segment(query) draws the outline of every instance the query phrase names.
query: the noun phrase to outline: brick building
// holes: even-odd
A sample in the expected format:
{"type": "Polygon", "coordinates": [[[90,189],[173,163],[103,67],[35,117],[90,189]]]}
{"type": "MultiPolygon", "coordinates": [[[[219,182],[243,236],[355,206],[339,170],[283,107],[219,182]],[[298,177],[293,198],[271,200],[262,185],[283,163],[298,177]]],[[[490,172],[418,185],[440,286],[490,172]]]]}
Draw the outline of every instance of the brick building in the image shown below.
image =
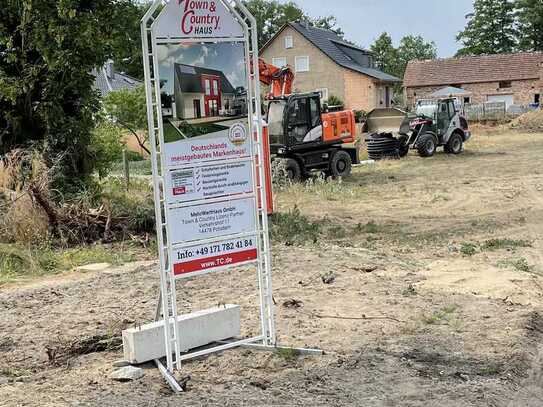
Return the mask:
{"type": "Polygon", "coordinates": [[[543,52],[506,54],[431,60],[409,62],[404,78],[404,95],[409,107],[413,107],[416,100],[426,98],[432,93],[447,86],[463,89],[469,93],[463,96],[463,103],[478,103],[504,101],[506,106],[540,104],[540,99],[543,92],[543,52]]]}
{"type": "Polygon", "coordinates": [[[332,95],[337,97],[343,101],[346,109],[359,109],[368,111],[378,107],[386,107],[391,105],[394,96],[393,91],[394,85],[402,81],[397,78],[387,74],[375,68],[372,53],[346,42],[332,31],[313,27],[303,23],[290,23],[283,26],[263,47],[260,52],[261,57],[267,62],[279,67],[289,65],[295,70],[294,92],[309,92],[316,91],[320,92],[325,102],[332,95]]]}

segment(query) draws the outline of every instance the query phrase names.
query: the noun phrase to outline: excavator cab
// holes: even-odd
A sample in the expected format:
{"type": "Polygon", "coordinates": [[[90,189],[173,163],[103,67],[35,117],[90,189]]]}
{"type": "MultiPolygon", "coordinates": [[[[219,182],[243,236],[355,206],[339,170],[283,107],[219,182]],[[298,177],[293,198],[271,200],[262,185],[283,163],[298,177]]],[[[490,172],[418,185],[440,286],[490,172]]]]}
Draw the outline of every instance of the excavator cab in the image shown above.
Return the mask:
{"type": "Polygon", "coordinates": [[[286,150],[301,148],[306,148],[315,143],[321,144],[323,133],[320,97],[319,93],[312,93],[308,94],[297,94],[282,98],[273,99],[269,101],[267,117],[268,129],[272,151],[274,154],[280,149],[286,150]]]}

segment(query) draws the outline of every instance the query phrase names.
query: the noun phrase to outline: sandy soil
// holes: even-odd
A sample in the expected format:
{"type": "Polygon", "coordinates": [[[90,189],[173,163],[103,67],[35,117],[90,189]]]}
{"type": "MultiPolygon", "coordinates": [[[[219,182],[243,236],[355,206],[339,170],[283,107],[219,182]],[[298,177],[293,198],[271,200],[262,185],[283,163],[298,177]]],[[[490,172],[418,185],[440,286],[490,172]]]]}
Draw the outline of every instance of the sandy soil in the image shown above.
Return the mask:
{"type": "MultiPolygon", "coordinates": [[[[541,163],[543,139],[541,134],[478,132],[460,157],[440,154],[428,160],[412,154],[405,160],[357,168],[353,176],[341,184],[294,186],[276,195],[279,210],[285,212],[297,205],[309,218],[343,230],[301,247],[274,244],[274,281],[279,337],[282,344],[323,348],[326,355],[288,360],[279,355],[242,349],[233,350],[186,363],[180,375],[191,375],[187,393],[173,396],[152,364],[144,365],[146,377],[134,383],[115,383],[108,378],[114,360],[122,359],[122,351],[115,348],[121,329],[153,319],[158,284],[153,263],[141,263],[101,273],[69,274],[26,284],[4,286],[0,291],[0,404],[8,406],[480,406],[543,406],[543,179],[541,163]],[[526,244],[493,246],[487,240],[505,238],[526,244]],[[289,298],[303,302],[303,307],[295,309],[282,306],[289,298]],[[335,282],[324,285],[320,275],[334,272],[335,282]]],[[[179,285],[182,311],[204,308],[225,301],[242,305],[243,335],[255,334],[257,322],[254,270],[245,269],[191,280],[179,285]]]]}

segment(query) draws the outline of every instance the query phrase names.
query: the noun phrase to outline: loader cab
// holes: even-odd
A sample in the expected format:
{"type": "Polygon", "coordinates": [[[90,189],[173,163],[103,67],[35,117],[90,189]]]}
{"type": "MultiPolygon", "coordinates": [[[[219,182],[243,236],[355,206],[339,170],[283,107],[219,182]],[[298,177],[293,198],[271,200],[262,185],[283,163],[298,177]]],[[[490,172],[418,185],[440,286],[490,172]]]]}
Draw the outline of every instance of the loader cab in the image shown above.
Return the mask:
{"type": "Polygon", "coordinates": [[[430,118],[432,121],[432,131],[441,138],[442,136],[446,134],[450,126],[451,122],[457,114],[459,110],[455,99],[451,98],[445,99],[430,99],[418,100],[415,114],[430,118]]]}
{"type": "Polygon", "coordinates": [[[457,115],[457,110],[454,99],[444,99],[438,101],[438,106],[436,114],[436,121],[437,133],[438,137],[444,136],[447,132],[453,119],[457,115]]]}
{"type": "Polygon", "coordinates": [[[320,97],[319,93],[310,93],[293,95],[283,98],[278,98],[270,100],[268,105],[267,122],[272,152],[276,152],[279,149],[283,148],[289,149],[308,145],[310,143],[322,142],[322,126],[320,97]]]}

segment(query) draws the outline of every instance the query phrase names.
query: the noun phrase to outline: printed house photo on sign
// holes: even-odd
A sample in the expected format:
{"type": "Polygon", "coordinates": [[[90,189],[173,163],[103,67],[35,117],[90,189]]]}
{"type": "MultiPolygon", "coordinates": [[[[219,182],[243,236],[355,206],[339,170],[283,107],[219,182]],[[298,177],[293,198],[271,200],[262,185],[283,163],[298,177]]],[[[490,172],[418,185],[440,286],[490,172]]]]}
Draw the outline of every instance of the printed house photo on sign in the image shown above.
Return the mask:
{"type": "Polygon", "coordinates": [[[164,137],[166,143],[230,129],[232,125],[247,117],[247,100],[245,55],[243,43],[232,42],[230,43],[198,43],[164,44],[158,46],[162,114],[164,126],[164,137]]]}

